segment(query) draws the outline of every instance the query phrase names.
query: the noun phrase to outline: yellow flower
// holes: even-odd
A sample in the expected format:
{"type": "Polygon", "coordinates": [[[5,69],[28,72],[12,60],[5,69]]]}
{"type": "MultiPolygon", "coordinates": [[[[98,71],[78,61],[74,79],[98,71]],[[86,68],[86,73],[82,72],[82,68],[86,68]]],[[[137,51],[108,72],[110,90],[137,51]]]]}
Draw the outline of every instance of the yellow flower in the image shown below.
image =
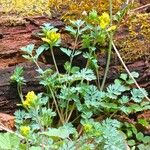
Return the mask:
{"type": "Polygon", "coordinates": [[[35,105],[35,103],[37,99],[37,97],[35,93],[33,92],[35,91],[32,91],[27,93],[25,101],[23,101],[23,105],[24,107],[28,107],[28,108],[35,105]]]}
{"type": "Polygon", "coordinates": [[[113,31],[116,30],[117,26],[116,28],[116,25],[114,25],[110,27],[106,30],[109,32],[109,31],[113,31]]]}
{"type": "Polygon", "coordinates": [[[100,21],[100,26],[103,30],[104,29],[110,24],[110,17],[108,13],[105,12],[99,17],[100,21]]]}
{"type": "Polygon", "coordinates": [[[60,34],[55,32],[56,31],[49,31],[46,33],[46,37],[41,39],[43,40],[43,41],[48,43],[51,44],[55,44],[60,38],[60,34]]]}
{"type": "Polygon", "coordinates": [[[26,100],[24,101],[23,102],[23,106],[26,107],[30,107],[30,102],[26,100]]]}
{"type": "Polygon", "coordinates": [[[92,131],[93,126],[90,124],[85,124],[84,126],[84,130],[85,132],[89,132],[92,131]]]}
{"type": "Polygon", "coordinates": [[[26,96],[27,101],[28,100],[31,100],[32,101],[37,99],[37,97],[35,93],[33,92],[35,91],[30,91],[32,92],[28,92],[26,96]]]}
{"type": "Polygon", "coordinates": [[[21,126],[20,128],[20,132],[23,136],[27,137],[29,135],[30,131],[30,127],[28,126],[21,126]]]}

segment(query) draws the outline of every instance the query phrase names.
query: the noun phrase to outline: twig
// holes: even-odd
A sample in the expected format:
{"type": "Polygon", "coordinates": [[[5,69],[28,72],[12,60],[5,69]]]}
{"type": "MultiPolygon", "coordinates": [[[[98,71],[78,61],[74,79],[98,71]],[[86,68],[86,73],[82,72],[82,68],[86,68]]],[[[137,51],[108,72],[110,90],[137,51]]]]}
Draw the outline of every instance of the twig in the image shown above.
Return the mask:
{"type": "Polygon", "coordinates": [[[150,7],[150,3],[145,5],[144,5],[140,7],[134,9],[129,12],[132,12],[137,11],[141,9],[143,9],[147,7],[150,7]]]}
{"type": "Polygon", "coordinates": [[[125,69],[131,78],[134,82],[137,87],[148,101],[150,101],[150,99],[143,91],[137,82],[134,78],[129,70],[123,60],[115,45],[113,41],[112,43],[113,47],[117,55],[125,69]]]}

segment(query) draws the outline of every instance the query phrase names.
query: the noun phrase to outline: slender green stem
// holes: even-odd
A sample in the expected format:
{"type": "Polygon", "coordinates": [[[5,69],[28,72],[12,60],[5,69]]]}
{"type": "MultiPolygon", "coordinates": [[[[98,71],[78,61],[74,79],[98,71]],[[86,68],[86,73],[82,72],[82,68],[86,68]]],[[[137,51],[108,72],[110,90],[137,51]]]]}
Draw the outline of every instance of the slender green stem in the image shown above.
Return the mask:
{"type": "Polygon", "coordinates": [[[66,121],[67,122],[68,122],[74,110],[75,106],[75,105],[74,103],[70,112],[66,121]]]}
{"type": "Polygon", "coordinates": [[[70,122],[73,123],[82,116],[80,115],[79,115],[72,121],[70,122]]]}
{"type": "MultiPolygon", "coordinates": [[[[77,44],[79,35],[78,34],[78,30],[77,33],[75,40],[74,46],[72,52],[73,55],[76,49],[77,44]]],[[[71,66],[72,65],[73,57],[71,55],[70,61],[71,66]]]]}
{"type": "MultiPolygon", "coordinates": [[[[72,52],[73,55],[76,49],[77,44],[79,36],[78,33],[79,29],[78,28],[77,34],[75,40],[74,46],[72,52]]],[[[69,100],[68,100],[66,109],[65,114],[66,114],[65,119],[66,120],[68,120],[68,116],[69,118],[68,114],[69,104],[69,100]]],[[[70,65],[72,66],[73,58],[71,55],[70,61],[70,65]]],[[[70,69],[68,73],[68,77],[70,74],[71,68],[70,66],[70,69]]],[[[70,82],[68,86],[70,89],[70,82]]],[[[71,113],[72,115],[72,110],[71,113]]],[[[67,84],[66,85],[67,87],[67,84]]],[[[69,114],[70,116],[70,113],[69,114]]]]}
{"type": "Polygon", "coordinates": [[[99,75],[99,71],[97,67],[96,69],[96,73],[97,79],[98,89],[100,89],[100,84],[99,75]]]}
{"type": "Polygon", "coordinates": [[[61,123],[64,124],[64,120],[60,112],[56,99],[54,94],[51,88],[49,87],[51,93],[56,107],[57,112],[60,118],[61,123]]]}
{"type": "Polygon", "coordinates": [[[53,50],[53,48],[54,47],[50,46],[50,49],[53,60],[55,67],[56,70],[59,75],[59,72],[55,58],[53,50]]]}
{"type": "MultiPolygon", "coordinates": [[[[108,73],[109,68],[110,64],[111,57],[112,47],[113,33],[114,32],[110,31],[110,38],[109,43],[108,56],[107,60],[106,67],[103,79],[101,87],[101,91],[102,89],[103,91],[104,87],[108,73]]],[[[110,20],[111,20],[110,24],[112,27],[112,0],[109,0],[110,10],[110,20]]]]}
{"type": "Polygon", "coordinates": [[[35,59],[34,62],[39,70],[42,70],[40,66],[39,65],[35,59]]]}
{"type": "Polygon", "coordinates": [[[69,104],[70,100],[68,100],[67,103],[67,105],[65,113],[65,120],[67,120],[68,114],[69,104]]]}
{"type": "Polygon", "coordinates": [[[22,102],[24,101],[22,91],[22,87],[20,83],[18,83],[17,88],[18,93],[20,98],[22,102]]]}

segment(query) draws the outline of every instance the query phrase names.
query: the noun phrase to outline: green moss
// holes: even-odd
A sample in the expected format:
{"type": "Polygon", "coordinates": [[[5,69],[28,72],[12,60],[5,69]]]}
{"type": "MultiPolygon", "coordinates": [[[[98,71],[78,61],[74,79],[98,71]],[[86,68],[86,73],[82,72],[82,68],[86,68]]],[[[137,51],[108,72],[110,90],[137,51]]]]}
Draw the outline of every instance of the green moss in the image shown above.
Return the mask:
{"type": "MultiPolygon", "coordinates": [[[[119,47],[122,58],[127,62],[129,62],[144,58],[145,59],[149,60],[150,58],[150,42],[149,44],[150,38],[150,26],[149,22],[150,14],[146,13],[142,14],[138,13],[139,14],[130,14],[123,22],[122,27],[126,28],[127,29],[124,33],[123,31],[123,38],[116,38],[117,39],[116,42],[118,47],[119,47]]],[[[115,36],[117,37],[119,35],[115,36]]]]}
{"type": "Polygon", "coordinates": [[[0,17],[0,25],[5,26],[12,26],[23,25],[27,23],[22,17],[12,16],[4,15],[0,17]]]}
{"type": "Polygon", "coordinates": [[[1,8],[0,11],[7,14],[13,13],[17,15],[25,16],[32,15],[40,15],[45,14],[49,15],[51,14],[50,12],[50,8],[55,5],[53,4],[56,3],[57,0],[43,0],[45,1],[41,0],[0,0],[0,4],[1,8]]]}

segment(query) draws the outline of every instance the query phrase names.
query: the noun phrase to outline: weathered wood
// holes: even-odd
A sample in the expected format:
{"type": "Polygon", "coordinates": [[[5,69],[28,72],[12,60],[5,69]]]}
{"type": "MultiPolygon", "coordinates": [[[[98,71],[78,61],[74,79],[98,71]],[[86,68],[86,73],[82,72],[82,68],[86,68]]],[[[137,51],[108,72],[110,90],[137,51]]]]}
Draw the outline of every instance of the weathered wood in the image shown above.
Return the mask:
{"type": "Polygon", "coordinates": [[[15,127],[14,123],[15,123],[14,119],[15,117],[11,115],[2,113],[0,113],[0,127],[0,131],[4,131],[3,130],[1,127],[2,126],[3,127],[4,126],[9,129],[14,129],[15,127]]]}
{"type": "MultiPolygon", "coordinates": [[[[0,112],[11,113],[13,113],[16,109],[17,108],[16,104],[20,102],[20,99],[19,99],[16,86],[10,84],[10,76],[12,75],[13,71],[15,68],[14,66],[3,69],[0,69],[0,112]]],[[[23,86],[23,93],[26,94],[27,92],[32,90],[36,92],[41,92],[39,91],[45,90],[39,84],[38,78],[35,77],[37,77],[36,66],[30,63],[22,63],[24,64],[19,64],[24,67],[25,71],[25,73],[24,75],[26,80],[26,84],[27,85],[23,86]]],[[[142,87],[146,88],[149,93],[150,91],[150,73],[148,64],[145,64],[147,63],[143,61],[139,61],[131,64],[128,64],[130,71],[136,71],[140,73],[140,77],[138,80],[141,86],[142,87]]],[[[111,66],[107,79],[107,83],[109,83],[119,76],[120,70],[117,68],[120,66],[111,66]]],[[[46,67],[47,67],[46,65],[42,65],[44,69],[46,67]]],[[[80,63],[79,60],[78,63],[80,63]]]]}
{"type": "MultiPolygon", "coordinates": [[[[12,75],[15,68],[15,66],[11,66],[13,67],[3,68],[5,69],[0,69],[0,112],[10,113],[13,114],[17,107],[18,102],[19,103],[20,103],[20,99],[18,93],[16,85],[10,83],[10,76],[12,75]]],[[[26,81],[26,85],[23,86],[23,92],[25,95],[28,91],[32,91],[39,92],[44,90],[42,86],[40,86],[38,82],[38,78],[36,78],[38,74],[37,75],[36,69],[37,69],[35,65],[30,63],[23,63],[18,65],[21,66],[24,68],[24,77],[26,81]]],[[[40,64],[42,68],[50,67],[43,64],[42,65],[40,64]]]]}
{"type": "MultiPolygon", "coordinates": [[[[35,70],[35,66],[25,62],[27,61],[22,58],[20,48],[30,43],[34,43],[37,45],[39,45],[41,41],[37,38],[35,33],[39,31],[39,26],[46,22],[50,22],[55,26],[61,29],[65,26],[61,21],[57,20],[50,20],[49,18],[41,17],[37,17],[35,18],[25,18],[25,23],[14,26],[9,26],[6,24],[0,23],[0,112],[13,113],[17,108],[16,104],[20,102],[17,92],[16,86],[10,84],[9,79],[16,65],[20,64],[25,67],[25,77],[27,81],[27,85],[23,87],[23,92],[26,93],[31,90],[38,92],[43,90],[41,86],[38,84],[38,80],[39,79],[35,78],[37,74],[35,70]]],[[[133,62],[127,63],[128,68],[132,71],[137,71],[140,75],[138,82],[142,87],[146,88],[150,94],[150,64],[146,59],[142,58],[133,62]]],[[[124,71],[122,66],[116,56],[114,55],[111,62],[111,65],[107,79],[107,83],[109,83],[119,76],[120,71],[124,71]]],[[[62,65],[68,58],[63,55],[59,50],[55,50],[56,60],[60,67],[58,68],[62,69],[62,65]]],[[[100,56],[98,52],[98,62],[101,68],[100,71],[100,78],[102,78],[103,73],[106,63],[106,55],[100,56]]],[[[73,42],[67,35],[62,33],[63,44],[72,48],[73,42]]],[[[86,65],[86,60],[82,57],[78,57],[74,59],[74,64],[82,67],[86,65]]],[[[46,63],[54,64],[47,51],[45,54],[46,63]]],[[[122,33],[118,38],[126,38],[126,34],[122,33]]],[[[47,67],[44,64],[43,67],[47,67]]]]}
{"type": "Polygon", "coordinates": [[[50,20],[49,18],[43,17],[24,18],[19,19],[19,21],[18,23],[16,19],[15,21],[11,19],[13,18],[7,18],[7,16],[4,20],[4,18],[0,18],[0,68],[3,68],[13,66],[20,63],[24,62],[26,61],[22,58],[20,48],[29,44],[32,43],[39,45],[41,41],[40,40],[40,39],[36,37],[35,32],[36,34],[39,30],[40,26],[44,23],[50,23],[56,27],[59,28],[64,26],[64,24],[63,22],[56,19],[54,20],[50,20]],[[13,24],[12,25],[12,20],[13,22],[13,24]]]}

